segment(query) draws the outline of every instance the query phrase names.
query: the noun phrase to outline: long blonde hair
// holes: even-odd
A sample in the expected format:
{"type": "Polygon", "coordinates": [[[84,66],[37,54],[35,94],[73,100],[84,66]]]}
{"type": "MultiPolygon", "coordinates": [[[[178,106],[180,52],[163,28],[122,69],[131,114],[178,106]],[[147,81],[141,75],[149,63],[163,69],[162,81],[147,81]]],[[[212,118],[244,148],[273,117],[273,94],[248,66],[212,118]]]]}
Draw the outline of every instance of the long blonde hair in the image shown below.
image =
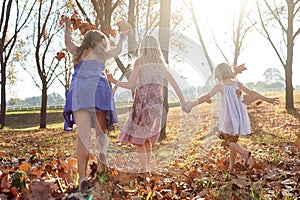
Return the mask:
{"type": "Polygon", "coordinates": [[[166,66],[166,63],[160,48],[159,47],[157,40],[152,36],[147,36],[141,41],[139,49],[139,55],[138,59],[144,64],[150,64],[152,63],[157,64],[161,64],[162,66],[166,66]]]}
{"type": "Polygon", "coordinates": [[[106,60],[108,56],[107,55],[107,50],[109,47],[109,43],[107,38],[102,32],[95,30],[91,30],[87,32],[86,33],[81,44],[77,50],[75,57],[74,55],[74,60],[73,60],[75,64],[79,62],[82,58],[82,54],[83,54],[85,50],[90,49],[97,55],[98,55],[100,59],[106,60]]]}
{"type": "Polygon", "coordinates": [[[231,66],[225,63],[222,63],[216,66],[218,67],[215,68],[215,72],[214,76],[216,81],[222,81],[226,79],[234,79],[235,77],[235,76],[231,68],[231,66]]]}

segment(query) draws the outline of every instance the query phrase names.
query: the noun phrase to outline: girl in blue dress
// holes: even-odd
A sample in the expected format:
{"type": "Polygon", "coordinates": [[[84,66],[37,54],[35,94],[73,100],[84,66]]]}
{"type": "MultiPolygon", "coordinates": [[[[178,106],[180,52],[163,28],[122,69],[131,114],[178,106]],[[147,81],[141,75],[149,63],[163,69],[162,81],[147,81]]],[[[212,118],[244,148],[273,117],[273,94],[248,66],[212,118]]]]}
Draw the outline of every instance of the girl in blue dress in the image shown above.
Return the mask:
{"type": "Polygon", "coordinates": [[[91,136],[91,119],[93,119],[93,125],[96,131],[96,141],[99,149],[98,162],[98,171],[103,171],[107,163],[106,157],[107,157],[108,140],[107,131],[110,126],[117,122],[117,116],[112,91],[104,73],[106,60],[110,57],[118,56],[122,49],[122,43],[125,37],[125,33],[121,33],[119,42],[115,48],[111,50],[108,50],[109,42],[105,35],[99,31],[93,30],[86,32],[80,46],[76,46],[71,40],[70,24],[70,20],[66,18],[65,22],[66,26],[65,31],[65,43],[68,50],[73,56],[74,70],[70,87],[66,99],[66,103],[64,112],[72,112],[77,129],[77,140],[76,151],[79,179],[79,191],[85,190],[88,184],[86,177],[86,172],[89,154],[89,148],[91,136]]]}

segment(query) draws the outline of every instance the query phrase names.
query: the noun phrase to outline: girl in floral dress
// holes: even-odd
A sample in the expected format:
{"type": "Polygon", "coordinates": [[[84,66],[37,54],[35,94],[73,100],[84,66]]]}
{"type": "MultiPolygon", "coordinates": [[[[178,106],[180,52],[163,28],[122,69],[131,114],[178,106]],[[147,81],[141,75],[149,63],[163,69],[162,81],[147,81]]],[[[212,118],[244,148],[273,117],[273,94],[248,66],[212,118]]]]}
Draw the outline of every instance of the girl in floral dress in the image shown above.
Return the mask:
{"type": "Polygon", "coordinates": [[[120,87],[131,89],[135,87],[133,106],[130,111],[129,116],[119,136],[120,141],[124,144],[128,142],[134,144],[137,152],[139,156],[142,168],[148,173],[150,170],[150,162],[152,143],[158,140],[159,138],[162,125],[162,117],[165,111],[163,106],[164,96],[164,88],[165,87],[164,78],[168,81],[174,89],[180,101],[182,108],[185,106],[185,100],[178,85],[171,74],[168,72],[165,61],[160,50],[156,39],[151,36],[146,36],[142,41],[139,50],[139,58],[135,61],[132,73],[128,81],[124,82],[117,81],[110,73],[107,73],[107,77],[109,81],[120,87]]]}

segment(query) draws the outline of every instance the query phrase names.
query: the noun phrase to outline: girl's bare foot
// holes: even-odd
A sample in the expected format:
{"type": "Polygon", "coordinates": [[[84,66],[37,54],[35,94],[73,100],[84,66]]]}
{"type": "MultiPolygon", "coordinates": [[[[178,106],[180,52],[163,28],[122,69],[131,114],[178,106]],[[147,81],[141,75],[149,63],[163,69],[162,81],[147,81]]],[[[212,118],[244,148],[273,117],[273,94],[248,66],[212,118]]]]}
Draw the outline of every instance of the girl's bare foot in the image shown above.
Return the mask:
{"type": "Polygon", "coordinates": [[[106,171],[107,167],[107,162],[106,155],[104,153],[100,153],[98,157],[98,167],[97,171],[100,172],[106,171]]]}
{"type": "Polygon", "coordinates": [[[86,178],[84,178],[80,180],[79,183],[79,192],[81,192],[85,191],[88,187],[88,180],[87,182],[86,178]]]}

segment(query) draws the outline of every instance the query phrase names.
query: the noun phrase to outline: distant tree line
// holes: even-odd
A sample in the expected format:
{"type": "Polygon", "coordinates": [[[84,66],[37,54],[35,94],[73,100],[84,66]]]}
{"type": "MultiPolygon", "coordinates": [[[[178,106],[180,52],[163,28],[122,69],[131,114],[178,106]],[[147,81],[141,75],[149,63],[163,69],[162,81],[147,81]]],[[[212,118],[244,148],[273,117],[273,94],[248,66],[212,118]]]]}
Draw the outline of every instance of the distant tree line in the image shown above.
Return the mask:
{"type": "MultiPolygon", "coordinates": [[[[41,96],[31,96],[33,97],[28,97],[24,99],[17,98],[13,98],[9,99],[7,103],[9,106],[20,105],[32,106],[41,105],[41,96]]],[[[60,94],[56,93],[51,93],[53,94],[49,94],[47,98],[47,105],[51,105],[64,104],[65,100],[60,94]]]]}

